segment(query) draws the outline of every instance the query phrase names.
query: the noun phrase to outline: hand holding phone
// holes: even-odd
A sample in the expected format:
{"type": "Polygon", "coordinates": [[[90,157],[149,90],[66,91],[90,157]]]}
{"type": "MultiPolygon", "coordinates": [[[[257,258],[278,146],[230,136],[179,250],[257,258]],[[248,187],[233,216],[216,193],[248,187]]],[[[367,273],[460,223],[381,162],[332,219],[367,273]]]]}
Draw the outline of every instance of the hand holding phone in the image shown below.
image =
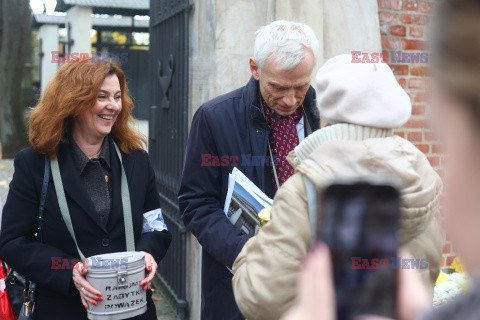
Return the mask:
{"type": "Polygon", "coordinates": [[[397,235],[400,212],[400,203],[398,190],[387,182],[367,181],[341,182],[331,184],[321,193],[317,224],[317,240],[323,241],[330,249],[332,260],[336,302],[337,320],[344,320],[352,319],[364,315],[375,315],[392,318],[396,318],[397,282],[397,269],[392,267],[390,260],[397,255],[398,242],[397,235]]]}

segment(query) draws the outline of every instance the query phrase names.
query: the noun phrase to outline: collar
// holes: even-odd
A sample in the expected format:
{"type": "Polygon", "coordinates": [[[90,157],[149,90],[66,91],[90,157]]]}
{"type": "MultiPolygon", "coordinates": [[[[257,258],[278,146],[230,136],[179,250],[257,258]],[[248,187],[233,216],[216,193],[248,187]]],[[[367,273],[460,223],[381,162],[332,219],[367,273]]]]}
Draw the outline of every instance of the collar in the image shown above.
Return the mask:
{"type": "MultiPolygon", "coordinates": [[[[94,158],[89,159],[80,148],[75,141],[71,135],[70,135],[69,139],[71,143],[73,150],[74,159],[77,167],[81,174],[86,166],[94,158]]],[[[104,162],[110,170],[110,154],[109,150],[110,148],[108,136],[104,138],[100,154],[99,153],[98,159],[104,162]]]]}
{"type": "Polygon", "coordinates": [[[372,138],[383,138],[393,136],[393,129],[376,128],[372,127],[366,127],[350,124],[336,124],[321,129],[314,132],[303,140],[294,150],[295,156],[294,162],[302,161],[309,157],[312,152],[317,148],[325,144],[332,142],[345,140],[356,141],[361,141],[372,138]]]}

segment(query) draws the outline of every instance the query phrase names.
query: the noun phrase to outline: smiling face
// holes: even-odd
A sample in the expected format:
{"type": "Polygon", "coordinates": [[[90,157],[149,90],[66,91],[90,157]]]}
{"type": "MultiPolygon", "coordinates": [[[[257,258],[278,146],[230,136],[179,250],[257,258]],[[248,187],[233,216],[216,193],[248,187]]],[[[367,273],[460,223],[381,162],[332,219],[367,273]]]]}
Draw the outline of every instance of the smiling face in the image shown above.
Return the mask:
{"type": "Polygon", "coordinates": [[[258,67],[254,58],[250,58],[250,66],[253,77],[259,81],[261,94],[267,105],[278,114],[282,116],[289,116],[294,113],[296,109],[302,105],[306,94],[310,86],[311,78],[315,62],[314,55],[310,49],[305,49],[305,56],[299,64],[291,70],[278,70],[279,64],[274,57],[269,57],[265,62],[264,68],[261,71],[258,67]]]}
{"type": "Polygon", "coordinates": [[[72,131],[74,136],[81,136],[86,141],[92,144],[94,144],[101,140],[110,133],[114,123],[122,109],[121,90],[119,80],[116,74],[106,76],[102,84],[95,103],[93,107],[83,114],[78,116],[74,120],[72,131]]]}

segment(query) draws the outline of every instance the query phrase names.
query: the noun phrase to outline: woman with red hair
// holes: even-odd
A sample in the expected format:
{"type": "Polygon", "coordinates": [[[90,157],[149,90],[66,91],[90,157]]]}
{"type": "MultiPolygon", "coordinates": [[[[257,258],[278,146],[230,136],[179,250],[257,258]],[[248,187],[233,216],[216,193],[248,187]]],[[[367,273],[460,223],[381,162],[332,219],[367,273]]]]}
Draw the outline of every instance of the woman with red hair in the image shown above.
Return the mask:
{"type": "Polygon", "coordinates": [[[139,251],[144,253],[147,276],[140,284],[147,292],[147,311],[133,319],[156,319],[155,307],[151,298],[150,283],[157,268],[157,264],[165,255],[172,238],[163,221],[153,168],[144,149],[147,140],[131,127],[133,103],[129,96],[124,72],[116,63],[95,62],[90,59],[63,65],[48,84],[38,104],[32,109],[29,121],[29,137],[32,146],[21,151],[15,157],[15,171],[3,212],[2,229],[0,240],[0,257],[19,273],[37,285],[35,309],[36,319],[87,319],[87,309],[106,299],[86,280],[87,266],[78,260],[83,255],[87,257],[100,254],[128,251],[139,251]],[[52,177],[48,182],[43,216],[39,224],[39,210],[44,173],[51,159],[52,177]],[[154,213],[157,220],[163,223],[145,228],[144,213],[154,213]],[[59,168],[65,196],[57,198],[58,185],[55,179],[55,168],[59,168]],[[69,232],[65,211],[69,212],[73,233],[69,232]],[[128,195],[131,209],[131,220],[124,210],[128,207],[128,195]],[[41,241],[37,239],[36,230],[41,225],[41,241]],[[66,199],[66,206],[62,206],[60,199],[66,199]]]}

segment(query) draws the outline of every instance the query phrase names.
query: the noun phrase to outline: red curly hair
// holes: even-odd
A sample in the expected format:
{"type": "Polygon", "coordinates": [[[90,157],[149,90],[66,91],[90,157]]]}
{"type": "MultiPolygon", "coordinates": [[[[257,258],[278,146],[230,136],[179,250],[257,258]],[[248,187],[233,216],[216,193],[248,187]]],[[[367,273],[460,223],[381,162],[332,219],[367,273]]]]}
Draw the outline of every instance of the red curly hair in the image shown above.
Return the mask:
{"type": "Polygon", "coordinates": [[[48,83],[40,100],[32,110],[29,119],[29,140],[35,151],[41,154],[48,153],[51,157],[56,155],[56,147],[61,143],[67,142],[67,134],[70,129],[72,118],[88,111],[95,105],[101,86],[108,75],[117,75],[120,84],[122,107],[121,111],[112,127],[111,134],[121,150],[127,154],[137,150],[146,150],[146,139],[129,125],[133,119],[131,112],[134,106],[128,91],[125,74],[116,62],[96,62],[88,59],[77,62],[64,64],[58,70],[54,76],[48,83]]]}

